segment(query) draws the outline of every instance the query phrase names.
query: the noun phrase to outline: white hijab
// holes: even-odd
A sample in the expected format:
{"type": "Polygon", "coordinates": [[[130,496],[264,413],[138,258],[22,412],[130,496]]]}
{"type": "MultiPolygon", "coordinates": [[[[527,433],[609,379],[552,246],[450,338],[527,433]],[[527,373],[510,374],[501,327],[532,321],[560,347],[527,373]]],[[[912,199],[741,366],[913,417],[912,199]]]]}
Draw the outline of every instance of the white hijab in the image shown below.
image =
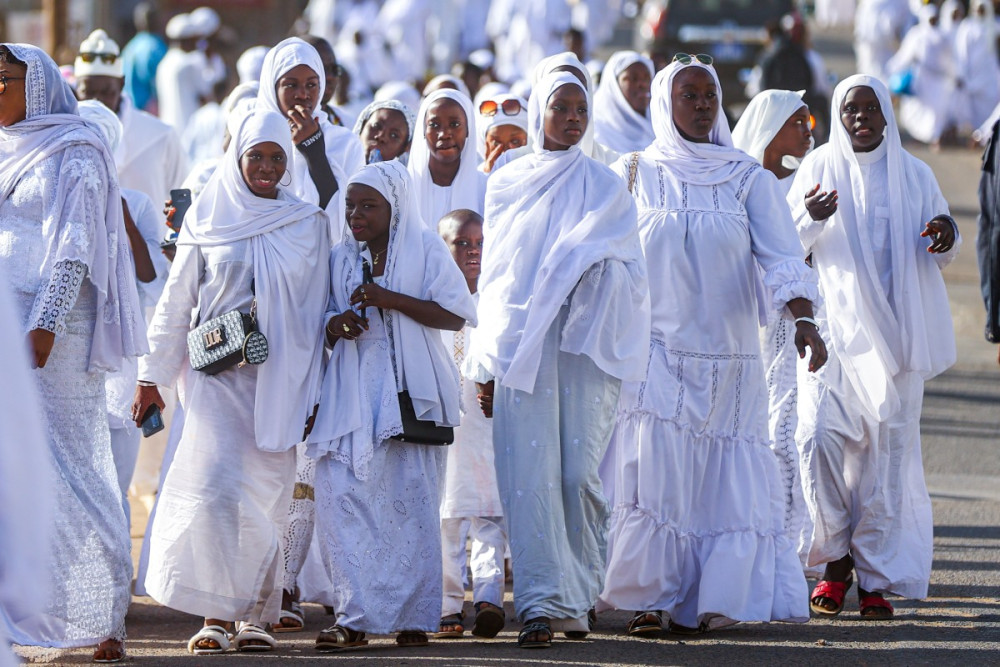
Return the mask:
{"type": "Polygon", "coordinates": [[[652,60],[634,51],[618,51],[611,56],[604,68],[598,88],[594,95],[594,109],[590,117],[595,127],[595,140],[614,151],[623,154],[627,152],[642,150],[654,140],[653,126],[648,111],[646,115],[638,114],[628,102],[618,82],[618,78],[627,68],[636,63],[641,63],[647,67],[651,78],[656,75],[652,60]]]}
{"type": "Polygon", "coordinates": [[[477,152],[480,158],[485,159],[485,142],[488,131],[494,127],[506,125],[513,125],[528,133],[527,101],[517,95],[509,94],[500,94],[490,98],[497,104],[497,112],[492,116],[484,116],[478,113],[477,105],[477,152]],[[511,116],[504,113],[501,107],[503,102],[514,98],[521,104],[521,110],[518,114],[511,116]]]}
{"type": "Polygon", "coordinates": [[[654,142],[645,152],[647,156],[660,162],[673,173],[678,180],[699,185],[714,185],[726,182],[740,175],[757,162],[752,157],[734,147],[731,135],[723,109],[722,87],[713,67],[696,61],[686,65],[675,61],[658,73],[652,82],[650,113],[656,137],[654,142]],[[688,68],[700,68],[709,72],[716,83],[719,107],[714,126],[709,135],[710,143],[698,143],[689,141],[682,136],[673,119],[671,93],[673,82],[678,73],[688,68]]]}
{"type": "Polygon", "coordinates": [[[87,266],[89,279],[97,291],[97,313],[88,365],[90,371],[112,371],[120,369],[123,358],[140,356],[148,350],[123,214],[114,158],[103,136],[78,114],[77,101],[53,60],[42,49],[26,44],[5,44],[15,57],[27,65],[25,87],[26,119],[0,130],[0,204],[10,196],[21,179],[36,163],[79,145],[87,145],[96,149],[102,157],[111,180],[107,185],[101,205],[105,212],[105,219],[92,230],[93,236],[85,257],[81,257],[80,249],[68,239],[63,212],[65,201],[77,194],[68,190],[63,179],[52,185],[54,196],[43,212],[44,218],[39,221],[50,249],[38,274],[47,279],[58,262],[66,260],[81,261],[87,266]]]}
{"type": "Polygon", "coordinates": [[[410,156],[407,167],[411,176],[422,219],[432,227],[437,224],[439,215],[433,209],[433,182],[429,167],[430,153],[425,136],[427,114],[430,107],[440,99],[449,99],[456,102],[461,106],[466,118],[468,134],[460,156],[460,167],[449,189],[451,194],[450,210],[467,209],[480,212],[483,204],[480,198],[482,174],[478,170],[478,162],[476,146],[476,121],[470,98],[461,92],[450,89],[441,89],[432,93],[422,101],[417,115],[414,138],[411,145],[410,156]]]}
{"type": "MultiPolygon", "coordinates": [[[[460,421],[458,373],[453,358],[445,348],[439,331],[420,324],[399,311],[367,309],[367,319],[380,318],[391,334],[396,370],[395,377],[387,350],[372,346],[360,346],[358,341],[341,339],[334,346],[323,384],[323,399],[308,445],[308,455],[318,458],[328,454],[351,468],[358,479],[367,479],[373,450],[387,439],[402,432],[398,403],[393,395],[390,404],[362,404],[362,388],[388,384],[409,392],[418,419],[433,421],[440,425],[457,426],[460,421]]],[[[395,160],[366,165],[349,181],[374,188],[389,202],[391,211],[389,241],[382,280],[386,289],[437,303],[444,309],[476,325],[475,305],[465,280],[442,239],[423,223],[415,198],[411,179],[404,165],[395,160]]],[[[350,309],[350,295],[363,282],[362,257],[370,258],[367,248],[356,241],[344,219],[341,239],[330,255],[331,275],[330,316],[350,309]]],[[[365,342],[365,332],[358,340],[365,342]]]]}
{"type": "MultiPolygon", "coordinates": [[[[566,51],[543,59],[536,65],[533,71],[532,88],[536,88],[544,77],[554,72],[559,68],[569,67],[580,73],[585,82],[588,96],[594,96],[594,84],[589,70],[572,52],[566,51]]],[[[585,155],[594,157],[595,131],[592,112],[583,137],[578,145],[585,155]]],[[[533,141],[532,133],[529,131],[529,139],[533,141]]]]}
{"type": "MultiPolygon", "coordinates": [[[[902,148],[888,90],[878,78],[856,74],[841,82],[834,91],[830,117],[839,119],[842,103],[850,89],[866,85],[875,91],[887,124],[884,135],[888,165],[888,211],[894,287],[904,287],[885,294],[874,259],[870,227],[875,213],[865,210],[864,180],[847,131],[841,122],[833,122],[830,142],[805,158],[792,188],[795,193],[805,192],[817,183],[840,192],[837,212],[824,223],[825,231],[812,247],[826,304],[832,345],[847,377],[869,414],[882,422],[897,411],[901,403],[892,378],[902,371],[916,372],[929,379],[952,365],[956,357],[954,335],[950,321],[942,325],[933,309],[948,306],[944,282],[934,256],[918,245],[922,228],[935,215],[948,213],[932,209],[932,194],[925,186],[931,171],[902,148]]],[[[800,196],[792,215],[798,220],[807,214],[800,196]]]]}
{"type": "Polygon", "coordinates": [[[732,140],[735,146],[745,152],[759,162],[763,163],[764,154],[767,148],[793,113],[806,106],[802,99],[803,91],[797,92],[773,89],[762,91],[751,100],[732,133],[732,140]]]}
{"type": "Polygon", "coordinates": [[[268,141],[278,144],[288,155],[293,149],[287,122],[281,114],[257,110],[242,119],[221,162],[188,214],[177,243],[212,247],[250,238],[258,324],[269,343],[269,359],[258,368],[255,404],[255,428],[257,447],[264,451],[285,451],[301,441],[305,423],[318,400],[323,360],[323,313],[329,284],[327,222],[317,205],[306,203],[283,189],[276,200],[255,196],[244,182],[239,163],[241,156],[254,146],[268,141]]]}
{"type": "Polygon", "coordinates": [[[544,150],[544,115],[550,96],[563,85],[583,86],[573,74],[558,72],[545,76],[535,87],[529,101],[529,135],[534,141],[534,153],[511,162],[489,180],[484,230],[486,248],[479,285],[479,329],[468,354],[506,387],[533,393],[546,334],[564,304],[589,269],[603,262],[621,262],[625,274],[613,274],[632,285],[629,299],[602,304],[601,312],[592,312],[573,337],[563,331],[562,350],[587,354],[605,373],[625,380],[641,380],[644,376],[648,352],[649,306],[645,264],[636,225],[636,205],[621,180],[605,167],[585,155],[578,145],[563,151],[544,150]]]}

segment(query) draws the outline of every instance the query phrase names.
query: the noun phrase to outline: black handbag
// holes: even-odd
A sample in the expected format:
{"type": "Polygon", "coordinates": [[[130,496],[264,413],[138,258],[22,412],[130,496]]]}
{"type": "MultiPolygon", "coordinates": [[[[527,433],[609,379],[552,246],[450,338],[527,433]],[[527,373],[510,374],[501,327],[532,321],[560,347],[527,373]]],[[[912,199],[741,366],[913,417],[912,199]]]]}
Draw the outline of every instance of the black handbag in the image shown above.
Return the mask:
{"type": "Polygon", "coordinates": [[[199,325],[188,334],[187,341],[190,363],[192,368],[210,375],[214,375],[237,364],[241,366],[246,364],[257,365],[262,364],[268,358],[268,343],[263,333],[258,330],[256,319],[256,301],[254,300],[250,314],[244,314],[237,310],[232,310],[199,325]]]}
{"type": "MultiPolygon", "coordinates": [[[[395,439],[405,443],[440,446],[449,445],[454,442],[454,427],[440,426],[432,421],[418,419],[409,392],[404,390],[397,395],[403,430],[399,435],[394,436],[395,439]]],[[[374,282],[370,266],[366,259],[362,259],[363,284],[369,284],[374,282]]],[[[384,316],[380,307],[379,313],[384,323],[384,316]]],[[[365,317],[363,309],[361,317],[365,317]]]]}

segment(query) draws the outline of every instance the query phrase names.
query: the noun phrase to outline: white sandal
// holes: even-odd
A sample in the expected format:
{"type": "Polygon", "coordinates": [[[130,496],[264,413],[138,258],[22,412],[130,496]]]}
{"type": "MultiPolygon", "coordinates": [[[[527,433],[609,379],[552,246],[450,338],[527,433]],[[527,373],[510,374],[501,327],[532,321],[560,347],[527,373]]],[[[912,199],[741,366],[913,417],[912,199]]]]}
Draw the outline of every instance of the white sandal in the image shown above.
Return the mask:
{"type": "Polygon", "coordinates": [[[272,632],[277,633],[283,633],[300,632],[304,631],[304,615],[298,602],[293,602],[289,609],[281,609],[279,616],[279,625],[272,625],[272,632]],[[297,626],[286,626],[282,623],[287,619],[291,620],[298,624],[297,626]]]}
{"type": "Polygon", "coordinates": [[[266,652],[274,650],[277,645],[275,639],[262,628],[252,623],[242,621],[237,623],[237,633],[233,639],[237,652],[266,652]],[[256,644],[244,643],[242,642],[258,641],[265,642],[265,644],[256,644]]]}
{"type": "Polygon", "coordinates": [[[218,625],[209,625],[204,627],[189,640],[187,647],[189,652],[196,655],[218,654],[226,652],[230,647],[230,635],[224,628],[218,625]],[[198,642],[206,639],[216,642],[218,648],[205,648],[197,647],[198,642]]]}

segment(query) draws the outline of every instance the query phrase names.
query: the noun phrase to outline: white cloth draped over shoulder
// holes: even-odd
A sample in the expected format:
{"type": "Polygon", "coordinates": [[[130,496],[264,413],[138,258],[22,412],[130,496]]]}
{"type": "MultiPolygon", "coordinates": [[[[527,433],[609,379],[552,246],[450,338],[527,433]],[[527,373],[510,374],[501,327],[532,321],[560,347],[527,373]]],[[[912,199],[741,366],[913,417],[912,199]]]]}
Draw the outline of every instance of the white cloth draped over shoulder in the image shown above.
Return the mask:
{"type": "MultiPolygon", "coordinates": [[[[369,348],[370,354],[360,355],[358,342],[341,339],[334,345],[323,384],[323,398],[308,444],[308,455],[317,458],[328,455],[350,467],[358,480],[366,480],[375,448],[402,431],[398,405],[368,405],[362,399],[362,384],[388,384],[409,392],[417,418],[452,427],[460,424],[459,379],[452,355],[445,349],[439,331],[426,327],[399,311],[367,309],[367,319],[383,317],[395,355],[369,348]]],[[[414,186],[405,167],[395,160],[366,166],[349,181],[375,188],[391,206],[390,235],[382,280],[387,289],[434,303],[476,325],[475,305],[466,282],[441,238],[423,223],[414,196],[414,186]]],[[[342,237],[330,255],[331,287],[327,318],[350,309],[350,296],[363,281],[362,260],[369,251],[355,240],[346,222],[342,224],[342,237]]]]}
{"type": "Polygon", "coordinates": [[[801,100],[805,91],[765,90],[755,96],[748,105],[732,133],[732,140],[735,147],[744,151],[759,162],[763,163],[764,153],[791,115],[807,105],[801,100]]]}
{"type": "Polygon", "coordinates": [[[916,248],[924,225],[935,215],[949,213],[941,208],[940,191],[929,168],[902,148],[888,90],[877,78],[858,74],[839,83],[832,99],[832,116],[836,118],[849,90],[866,85],[876,92],[887,124],[884,136],[888,160],[888,220],[894,285],[908,287],[885,292],[876,266],[871,241],[873,232],[865,221],[875,219],[877,212],[864,210],[865,197],[858,159],[853,151],[851,139],[842,124],[834,123],[832,140],[805,158],[788,197],[805,251],[824,256],[819,273],[821,292],[846,300],[827,310],[832,346],[847,379],[871,417],[884,421],[899,410],[900,401],[893,378],[901,372],[916,372],[927,380],[951,366],[957,357],[952,326],[941,327],[933,312],[949,302],[938,264],[944,259],[916,248]],[[813,222],[804,205],[804,194],[818,182],[824,188],[837,188],[841,194],[836,214],[825,221],[813,222]]]}
{"type": "Polygon", "coordinates": [[[618,51],[611,56],[604,68],[598,88],[594,95],[594,108],[591,114],[591,121],[594,126],[594,139],[601,144],[621,154],[644,149],[654,140],[653,128],[648,109],[646,115],[638,113],[627,101],[618,81],[618,76],[635,63],[642,63],[649,70],[650,80],[655,74],[654,66],[650,59],[634,51],[618,51]]]}
{"type": "Polygon", "coordinates": [[[421,102],[417,115],[414,135],[407,167],[411,176],[420,215],[425,224],[434,229],[441,217],[452,210],[467,209],[481,213],[483,209],[483,197],[485,186],[485,175],[478,170],[478,160],[476,144],[476,121],[469,96],[453,89],[440,89],[432,93],[421,102]],[[460,166],[450,186],[443,188],[434,184],[429,168],[430,152],[425,137],[427,115],[431,106],[443,99],[453,100],[461,106],[467,122],[467,137],[460,155],[460,166]],[[435,190],[447,189],[449,199],[443,211],[436,204],[435,190]]]}
{"type": "Polygon", "coordinates": [[[257,447],[264,451],[285,451],[301,441],[305,424],[319,398],[323,356],[321,312],[307,305],[323,302],[329,285],[325,273],[325,230],[315,228],[318,207],[293,197],[270,199],[254,195],[243,180],[239,164],[240,157],[256,144],[275,142],[288,154],[293,150],[285,119],[278,114],[258,110],[243,119],[223,160],[187,216],[177,245],[215,246],[251,239],[258,325],[269,342],[269,358],[258,369],[254,414],[257,447]]]}
{"type": "Polygon", "coordinates": [[[536,85],[529,103],[529,137],[534,141],[534,152],[509,164],[489,179],[484,231],[487,249],[479,282],[479,335],[474,339],[469,355],[505,386],[531,393],[534,389],[544,338],[563,304],[574,294],[570,316],[562,335],[561,351],[589,356],[602,371],[621,380],[642,380],[645,375],[649,325],[649,304],[646,280],[646,267],[636,227],[630,222],[636,216],[634,203],[623,183],[606,167],[586,156],[577,145],[563,151],[544,150],[543,113],[552,94],[564,84],[583,87],[574,75],[562,72],[547,75],[536,85]]]}
{"type": "MultiPolygon", "coordinates": [[[[86,265],[89,279],[97,289],[97,315],[88,366],[91,371],[118,371],[125,357],[135,357],[148,351],[122,209],[118,181],[108,184],[105,224],[93,228],[94,241],[84,246],[90,249],[84,257],[64,226],[66,222],[60,215],[68,197],[74,196],[61,181],[53,185],[54,195],[41,226],[51,249],[38,273],[48,279],[56,264],[63,261],[80,261],[86,265]]],[[[27,64],[25,88],[27,114],[25,120],[0,129],[0,203],[10,196],[21,178],[32,166],[75,145],[85,144],[93,147],[100,153],[110,174],[117,174],[114,159],[103,136],[78,115],[76,100],[70,87],[61,79],[58,68],[49,56],[35,46],[24,44],[6,44],[14,56],[27,64]]]]}

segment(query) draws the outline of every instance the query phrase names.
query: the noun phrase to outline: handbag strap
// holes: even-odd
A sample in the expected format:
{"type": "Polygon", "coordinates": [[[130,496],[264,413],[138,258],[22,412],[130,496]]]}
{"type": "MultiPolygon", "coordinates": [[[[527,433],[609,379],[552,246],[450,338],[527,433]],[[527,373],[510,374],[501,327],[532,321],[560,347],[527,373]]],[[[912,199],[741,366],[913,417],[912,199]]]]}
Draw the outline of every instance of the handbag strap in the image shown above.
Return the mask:
{"type": "Polygon", "coordinates": [[[636,178],[639,159],[639,152],[637,151],[631,153],[629,164],[628,183],[628,190],[630,194],[633,194],[633,190],[636,178]]]}

